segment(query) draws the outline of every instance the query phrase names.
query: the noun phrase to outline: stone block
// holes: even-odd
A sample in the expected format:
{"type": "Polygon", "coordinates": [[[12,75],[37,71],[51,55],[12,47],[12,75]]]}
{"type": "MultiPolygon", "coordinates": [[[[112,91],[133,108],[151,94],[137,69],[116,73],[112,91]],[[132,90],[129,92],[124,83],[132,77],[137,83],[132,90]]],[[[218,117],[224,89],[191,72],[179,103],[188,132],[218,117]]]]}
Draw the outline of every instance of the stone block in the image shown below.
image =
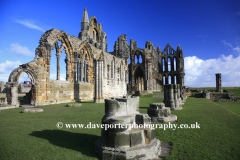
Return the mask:
{"type": "Polygon", "coordinates": [[[32,113],[39,112],[43,112],[43,109],[41,108],[26,108],[20,113],[32,113]]]}
{"type": "Polygon", "coordinates": [[[78,103],[75,103],[71,104],[67,104],[67,107],[81,107],[82,105],[78,103]]]}
{"type": "Polygon", "coordinates": [[[149,116],[151,117],[151,122],[173,122],[177,120],[177,116],[176,115],[172,115],[171,112],[170,108],[169,107],[165,107],[165,104],[163,103],[154,103],[150,104],[150,106],[147,111],[149,116]]]}
{"type": "Polygon", "coordinates": [[[151,118],[146,114],[139,114],[139,97],[131,97],[129,98],[121,98],[105,99],[105,115],[102,119],[102,124],[109,125],[114,125],[119,124],[125,127],[124,128],[118,127],[114,128],[102,129],[101,136],[95,143],[95,153],[99,156],[104,160],[109,159],[109,160],[120,159],[156,159],[160,153],[160,141],[154,138],[154,131],[148,128],[144,128],[144,124],[151,124],[151,118]],[[140,126],[133,126],[138,124],[140,126]]]}

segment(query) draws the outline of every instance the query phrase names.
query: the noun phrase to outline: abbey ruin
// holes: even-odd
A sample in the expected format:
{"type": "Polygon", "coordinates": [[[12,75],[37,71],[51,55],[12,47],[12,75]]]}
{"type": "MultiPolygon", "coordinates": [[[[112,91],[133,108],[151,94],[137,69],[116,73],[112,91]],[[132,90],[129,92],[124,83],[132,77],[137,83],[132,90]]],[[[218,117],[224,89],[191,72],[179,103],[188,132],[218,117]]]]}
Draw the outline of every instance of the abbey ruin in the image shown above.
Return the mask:
{"type": "Polygon", "coordinates": [[[13,106],[19,107],[18,96],[18,81],[20,76],[23,72],[27,73],[31,81],[32,87],[28,95],[30,103],[35,106],[79,101],[94,100],[95,103],[104,103],[104,99],[111,97],[121,97],[125,95],[129,92],[131,93],[144,91],[150,93],[153,91],[163,89],[164,84],[179,84],[181,94],[181,98],[184,98],[184,74],[185,76],[184,66],[183,51],[179,45],[175,51],[168,43],[162,52],[158,46],[157,51],[151,41],[147,41],[144,49],[137,48],[137,42],[130,38],[130,46],[127,42],[126,35],[121,35],[115,43],[113,52],[107,52],[107,35],[102,29],[101,23],[98,23],[96,17],[88,18],[88,14],[85,7],[82,18],[81,25],[81,30],[77,38],[66,33],[66,32],[55,29],[48,30],[44,33],[41,38],[38,46],[35,51],[35,59],[28,63],[21,65],[12,71],[6,84],[7,92],[7,104],[13,106]],[[50,73],[51,59],[57,59],[57,72],[56,79],[50,79],[50,73]],[[66,70],[66,81],[60,80],[60,70],[66,70]],[[66,64],[66,68],[60,67],[60,58],[64,58],[66,64]],[[51,52],[56,49],[56,55],[51,52]],[[66,54],[62,54],[63,49],[66,54]]]}

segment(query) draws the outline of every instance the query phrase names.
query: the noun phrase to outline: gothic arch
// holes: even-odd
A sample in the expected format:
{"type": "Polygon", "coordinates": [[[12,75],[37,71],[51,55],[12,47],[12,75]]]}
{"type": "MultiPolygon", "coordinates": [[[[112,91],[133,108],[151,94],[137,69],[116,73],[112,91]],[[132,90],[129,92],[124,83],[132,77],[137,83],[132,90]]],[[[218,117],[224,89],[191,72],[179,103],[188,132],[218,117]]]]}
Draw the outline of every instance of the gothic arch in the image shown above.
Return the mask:
{"type": "Polygon", "coordinates": [[[90,24],[89,29],[91,38],[97,41],[98,42],[100,42],[100,38],[101,32],[102,31],[100,23],[98,26],[97,20],[95,16],[94,16],[90,18],[89,23],[90,24]]]}
{"type": "Polygon", "coordinates": [[[92,49],[90,45],[88,44],[90,43],[85,42],[79,45],[79,50],[78,50],[80,58],[81,59],[86,59],[86,55],[87,57],[87,61],[89,61],[91,67],[93,67],[92,49]]]}
{"type": "Polygon", "coordinates": [[[135,89],[135,91],[141,90],[145,90],[146,89],[145,82],[145,75],[144,71],[140,65],[138,65],[135,69],[133,73],[134,73],[133,76],[134,74],[135,89]]]}
{"type": "Polygon", "coordinates": [[[21,65],[17,68],[12,71],[9,77],[8,82],[13,82],[18,83],[19,78],[22,73],[25,72],[31,80],[31,82],[33,85],[37,84],[38,80],[38,77],[37,76],[33,70],[29,65],[25,64],[23,65],[21,65]]]}

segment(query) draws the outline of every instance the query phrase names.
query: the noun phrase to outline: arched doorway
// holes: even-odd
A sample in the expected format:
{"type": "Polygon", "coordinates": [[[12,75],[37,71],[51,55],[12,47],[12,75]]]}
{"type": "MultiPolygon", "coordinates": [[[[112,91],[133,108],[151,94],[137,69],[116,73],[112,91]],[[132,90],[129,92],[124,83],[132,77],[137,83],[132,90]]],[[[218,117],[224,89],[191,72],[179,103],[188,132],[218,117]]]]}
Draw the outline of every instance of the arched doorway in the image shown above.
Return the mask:
{"type": "Polygon", "coordinates": [[[22,73],[26,73],[27,74],[29,79],[30,79],[31,88],[27,95],[24,98],[26,97],[25,103],[36,105],[37,101],[36,96],[37,95],[33,93],[36,93],[37,83],[38,77],[30,66],[26,64],[22,65],[12,71],[9,77],[9,79],[6,85],[7,91],[7,103],[10,105],[17,107],[19,106],[18,95],[18,85],[19,79],[22,73]]]}
{"type": "Polygon", "coordinates": [[[135,91],[145,90],[146,86],[145,88],[145,82],[144,84],[145,78],[145,76],[143,71],[141,67],[139,66],[138,66],[135,71],[134,76],[135,87],[135,91]]]}

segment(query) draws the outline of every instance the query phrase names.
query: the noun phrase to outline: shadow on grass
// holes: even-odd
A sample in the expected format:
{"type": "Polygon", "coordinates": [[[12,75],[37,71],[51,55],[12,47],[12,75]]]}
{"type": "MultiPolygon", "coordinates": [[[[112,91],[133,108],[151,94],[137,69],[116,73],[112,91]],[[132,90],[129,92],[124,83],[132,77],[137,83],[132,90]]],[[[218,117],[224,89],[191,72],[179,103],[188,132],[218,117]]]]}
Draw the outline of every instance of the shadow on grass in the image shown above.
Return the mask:
{"type": "Polygon", "coordinates": [[[93,154],[95,141],[100,137],[98,136],[80,133],[74,133],[66,131],[60,130],[44,130],[42,131],[35,131],[28,135],[34,136],[40,138],[46,139],[52,144],[61,147],[66,148],[80,152],[85,155],[91,157],[97,157],[93,154]]]}

